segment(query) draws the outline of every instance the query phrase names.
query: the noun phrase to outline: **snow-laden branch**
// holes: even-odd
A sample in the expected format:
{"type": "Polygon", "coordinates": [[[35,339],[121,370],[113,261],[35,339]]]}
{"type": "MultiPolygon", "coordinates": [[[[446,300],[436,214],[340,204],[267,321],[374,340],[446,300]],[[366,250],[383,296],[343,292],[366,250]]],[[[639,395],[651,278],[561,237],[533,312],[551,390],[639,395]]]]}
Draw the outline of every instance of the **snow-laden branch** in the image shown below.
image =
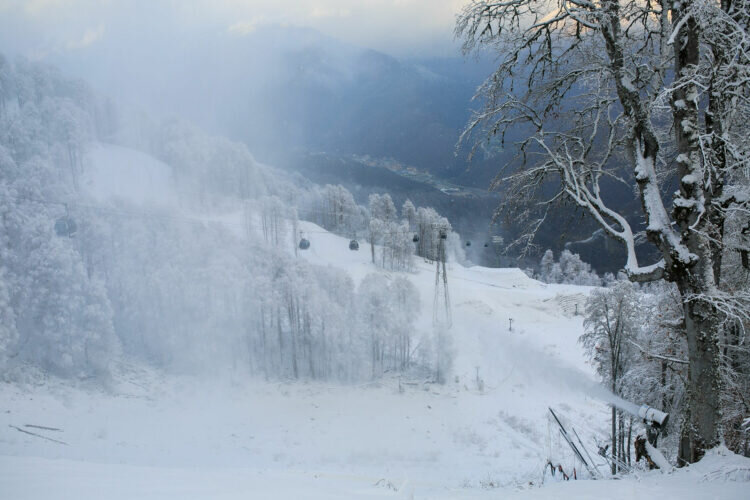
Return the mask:
{"type": "Polygon", "coordinates": [[[631,339],[626,340],[635,347],[646,357],[650,359],[656,359],[672,363],[686,365],[690,363],[686,360],[665,356],[653,353],[649,351],[631,339]]]}
{"type": "Polygon", "coordinates": [[[744,330],[746,322],[750,322],[750,290],[737,290],[730,292],[719,290],[713,290],[709,293],[695,293],[687,295],[684,299],[688,302],[702,302],[710,304],[712,307],[719,311],[724,321],[736,322],[739,327],[744,330]]]}

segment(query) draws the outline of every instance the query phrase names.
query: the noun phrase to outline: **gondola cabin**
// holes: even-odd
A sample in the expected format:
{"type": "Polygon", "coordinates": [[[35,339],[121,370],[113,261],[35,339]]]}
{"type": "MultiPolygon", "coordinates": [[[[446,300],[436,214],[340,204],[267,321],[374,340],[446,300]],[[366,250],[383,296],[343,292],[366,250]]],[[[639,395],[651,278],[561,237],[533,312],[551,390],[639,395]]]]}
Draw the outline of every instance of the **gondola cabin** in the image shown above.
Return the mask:
{"type": "Polygon", "coordinates": [[[55,231],[58,236],[63,237],[71,237],[75,235],[77,231],[77,226],[74,219],[71,217],[66,215],[57,219],[54,226],[55,231]]]}

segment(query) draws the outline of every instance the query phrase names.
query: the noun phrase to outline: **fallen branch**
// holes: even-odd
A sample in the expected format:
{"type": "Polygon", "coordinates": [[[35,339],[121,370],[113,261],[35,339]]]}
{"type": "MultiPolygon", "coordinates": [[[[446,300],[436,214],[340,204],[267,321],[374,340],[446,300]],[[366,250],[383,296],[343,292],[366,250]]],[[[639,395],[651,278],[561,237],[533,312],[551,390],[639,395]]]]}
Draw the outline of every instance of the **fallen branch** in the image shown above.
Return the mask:
{"type": "Polygon", "coordinates": [[[68,445],[68,443],[58,440],[51,438],[35,433],[28,431],[16,426],[9,424],[9,427],[13,428],[23,433],[43,439],[60,444],[64,445],[68,445]]]}
{"type": "Polygon", "coordinates": [[[31,424],[25,424],[24,427],[29,428],[33,428],[43,430],[51,431],[62,432],[62,429],[31,424]]]}

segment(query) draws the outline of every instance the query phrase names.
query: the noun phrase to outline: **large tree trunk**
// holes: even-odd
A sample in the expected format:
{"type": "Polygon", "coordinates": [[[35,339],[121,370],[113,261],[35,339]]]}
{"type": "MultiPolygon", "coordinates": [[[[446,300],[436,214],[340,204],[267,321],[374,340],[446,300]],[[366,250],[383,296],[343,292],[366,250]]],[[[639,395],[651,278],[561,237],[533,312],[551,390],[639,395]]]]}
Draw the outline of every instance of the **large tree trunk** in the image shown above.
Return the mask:
{"type": "Polygon", "coordinates": [[[711,193],[703,188],[704,166],[699,137],[699,93],[693,75],[700,62],[700,29],[694,18],[687,12],[688,4],[676,0],[671,8],[673,24],[683,23],[674,42],[675,78],[682,81],[672,93],[672,112],[677,153],[676,164],[679,177],[679,191],[675,196],[673,216],[680,230],[681,241],[696,258],[689,266],[675,258],[668,276],[677,283],[682,297],[688,349],[688,411],[682,427],[678,457],[679,465],[693,463],[702,457],[706,449],[719,444],[720,386],[718,337],[719,319],[715,307],[702,297],[716,289],[717,283],[713,258],[716,251],[710,239],[715,230],[711,222],[711,193]]]}
{"type": "Polygon", "coordinates": [[[720,380],[719,351],[717,331],[718,327],[716,312],[709,303],[694,300],[684,302],[684,310],[689,362],[687,387],[688,395],[688,410],[682,426],[678,458],[679,466],[698,461],[708,448],[718,445],[720,441],[719,421],[720,417],[720,380]]]}

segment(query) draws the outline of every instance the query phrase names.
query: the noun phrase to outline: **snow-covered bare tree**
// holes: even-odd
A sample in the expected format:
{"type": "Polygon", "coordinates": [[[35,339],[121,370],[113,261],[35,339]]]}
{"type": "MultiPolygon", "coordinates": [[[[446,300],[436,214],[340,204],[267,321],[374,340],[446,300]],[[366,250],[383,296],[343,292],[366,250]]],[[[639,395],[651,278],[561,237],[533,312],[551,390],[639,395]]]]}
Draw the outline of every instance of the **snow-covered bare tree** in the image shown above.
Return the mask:
{"type": "Polygon", "coordinates": [[[301,209],[301,214],[305,219],[316,223],[324,228],[337,234],[352,238],[366,228],[366,220],[361,207],[357,205],[351,192],[342,185],[330,185],[321,186],[313,186],[302,195],[302,199],[295,200],[301,209]]]}
{"type": "Polygon", "coordinates": [[[382,195],[376,194],[371,194],[369,197],[369,206],[371,217],[379,219],[385,222],[395,221],[397,218],[397,211],[393,202],[389,194],[386,193],[382,195]]]}
{"type": "Polygon", "coordinates": [[[527,247],[552,207],[560,201],[571,201],[589,213],[609,235],[623,243],[628,253],[624,267],[631,280],[644,281],[662,279],[675,283],[680,293],[688,351],[688,402],[679,451],[679,463],[694,462],[721,440],[721,384],[719,340],[726,322],[748,310],[748,292],[729,294],[722,287],[722,260],[730,252],[748,252],[747,243],[728,234],[727,219],[735,213],[748,226],[748,106],[750,102],[750,35],[748,31],[750,4],[747,0],[662,0],[648,3],[638,0],[556,0],[552,2],[473,0],[460,13],[455,30],[467,52],[489,48],[499,54],[498,68],[478,92],[486,104],[469,123],[464,139],[474,131],[487,131],[477,146],[506,140],[506,133],[515,134],[518,159],[492,183],[505,191],[501,213],[520,215],[528,229],[515,243],[527,247]],[[639,193],[647,240],[655,246],[660,257],[648,265],[642,264],[636,251],[637,226],[612,202],[611,193],[616,186],[639,193]],[[663,194],[672,191],[671,206],[663,194]]]}
{"type": "MultiPolygon", "coordinates": [[[[286,227],[289,216],[288,210],[280,199],[274,195],[270,197],[263,197],[260,201],[260,218],[262,231],[264,240],[278,246],[287,235],[286,227]]],[[[293,234],[293,239],[297,234],[293,234]]]]}
{"type": "Polygon", "coordinates": [[[408,223],[404,221],[400,224],[395,222],[391,222],[386,225],[386,230],[383,237],[381,250],[382,254],[382,267],[391,270],[410,270],[412,266],[412,256],[414,252],[414,246],[409,232],[408,223]]]}
{"type": "MultiPolygon", "coordinates": [[[[586,331],[579,339],[600,375],[615,395],[622,395],[622,377],[632,359],[631,354],[633,349],[629,341],[635,337],[637,330],[637,320],[635,311],[637,307],[638,295],[634,285],[628,282],[620,282],[614,288],[594,290],[586,303],[584,326],[586,331]]],[[[622,435],[624,436],[621,412],[612,405],[611,426],[611,454],[616,459],[611,462],[612,474],[617,473],[617,462],[625,458],[622,435]],[[620,426],[618,433],[618,415],[620,426]]]]}
{"type": "Polygon", "coordinates": [[[371,370],[371,377],[376,378],[389,371],[400,371],[408,369],[411,362],[411,341],[415,318],[419,310],[419,295],[414,285],[405,278],[400,277],[390,282],[385,275],[372,273],[366,276],[359,285],[356,301],[359,321],[364,330],[366,343],[370,360],[365,359],[371,370]]]}
{"type": "Polygon", "coordinates": [[[372,261],[381,267],[393,270],[408,270],[411,266],[411,256],[413,249],[409,235],[409,227],[407,221],[401,224],[397,223],[397,212],[390,195],[370,194],[369,202],[370,219],[368,229],[368,239],[370,244],[372,261]],[[380,244],[380,259],[376,261],[375,250],[377,244],[380,244]]]}
{"type": "Polygon", "coordinates": [[[413,229],[416,223],[416,208],[411,200],[407,199],[402,206],[401,213],[401,218],[407,221],[409,225],[409,230],[413,229]]]}

